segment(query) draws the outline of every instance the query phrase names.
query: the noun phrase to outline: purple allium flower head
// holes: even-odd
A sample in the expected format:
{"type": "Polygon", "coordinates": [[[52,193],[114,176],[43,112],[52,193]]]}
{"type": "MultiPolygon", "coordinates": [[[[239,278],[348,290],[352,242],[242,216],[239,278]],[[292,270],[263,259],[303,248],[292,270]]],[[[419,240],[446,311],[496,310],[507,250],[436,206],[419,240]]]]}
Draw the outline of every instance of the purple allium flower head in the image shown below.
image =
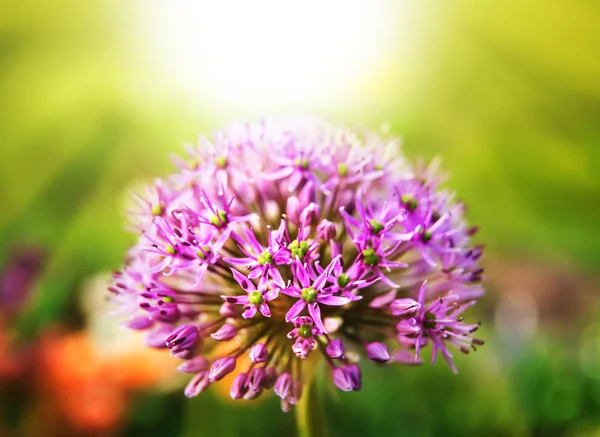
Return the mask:
{"type": "Polygon", "coordinates": [[[437,171],[438,163],[414,165],[404,159],[397,140],[330,126],[312,118],[289,118],[233,125],[189,149],[189,159],[176,158],[178,173],[157,181],[142,195],[136,195],[137,210],[132,211],[132,228],[140,235],[137,244],[128,251],[126,267],[116,274],[109,290],[128,318],[123,324],[131,329],[147,331],[146,342],[150,347],[171,348],[171,354],[182,360],[179,371],[194,374],[184,393],[192,397],[231,373],[236,373],[230,392],[233,399],[253,399],[271,388],[281,399],[283,409],[287,411],[302,397],[304,359],[320,354],[329,366],[332,382],[343,391],[360,391],[362,379],[357,357],[361,354],[379,363],[421,364],[424,351],[430,348],[432,361],[440,353],[455,371],[451,348],[467,353],[484,342],[472,336],[480,324],[463,322],[463,314],[482,294],[481,247],[470,243],[476,228],[465,225],[463,204],[454,200],[453,194],[439,187],[443,180],[437,171]],[[250,365],[242,365],[241,355],[250,356],[250,365]]]}

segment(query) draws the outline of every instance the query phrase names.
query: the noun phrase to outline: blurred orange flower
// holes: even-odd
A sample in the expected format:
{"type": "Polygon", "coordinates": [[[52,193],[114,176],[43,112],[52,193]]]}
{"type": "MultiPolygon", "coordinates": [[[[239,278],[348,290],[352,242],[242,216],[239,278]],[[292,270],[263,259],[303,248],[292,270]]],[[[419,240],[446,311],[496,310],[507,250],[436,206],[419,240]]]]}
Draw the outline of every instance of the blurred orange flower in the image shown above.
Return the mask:
{"type": "Polygon", "coordinates": [[[172,358],[145,348],[133,348],[122,354],[105,357],[96,350],[86,331],[62,334],[57,332],[48,333],[41,339],[39,351],[39,365],[35,374],[41,384],[44,409],[58,410],[58,415],[69,423],[76,431],[84,433],[104,433],[116,429],[121,423],[125,415],[128,397],[131,391],[156,385],[171,372],[172,358]]]}

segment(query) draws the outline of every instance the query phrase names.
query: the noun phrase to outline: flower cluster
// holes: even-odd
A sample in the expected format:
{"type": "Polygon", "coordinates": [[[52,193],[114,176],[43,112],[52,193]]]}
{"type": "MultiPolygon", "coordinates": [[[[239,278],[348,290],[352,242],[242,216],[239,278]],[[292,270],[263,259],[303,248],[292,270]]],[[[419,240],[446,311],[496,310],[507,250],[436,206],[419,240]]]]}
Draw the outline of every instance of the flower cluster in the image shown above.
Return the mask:
{"type": "Polygon", "coordinates": [[[479,325],[463,322],[462,313],[482,295],[480,259],[482,249],[469,243],[476,229],[467,227],[463,219],[464,205],[439,186],[442,181],[435,165],[410,165],[401,154],[398,141],[330,126],[317,120],[300,118],[233,125],[189,149],[189,159],[177,161],[179,171],[166,179],[157,180],[144,196],[136,197],[138,207],[132,214],[132,221],[140,240],[129,250],[125,269],[116,273],[110,291],[128,317],[128,328],[147,331],[147,345],[171,349],[170,353],[183,361],[178,370],[194,375],[185,390],[186,396],[195,396],[230,373],[235,374],[230,393],[232,398],[252,399],[271,388],[280,397],[285,411],[298,402],[303,389],[303,360],[317,353],[327,361],[334,384],[344,392],[361,389],[360,354],[378,362],[420,363],[422,350],[430,344],[433,361],[439,352],[454,370],[451,349],[467,353],[483,342],[471,336],[479,325]]]}

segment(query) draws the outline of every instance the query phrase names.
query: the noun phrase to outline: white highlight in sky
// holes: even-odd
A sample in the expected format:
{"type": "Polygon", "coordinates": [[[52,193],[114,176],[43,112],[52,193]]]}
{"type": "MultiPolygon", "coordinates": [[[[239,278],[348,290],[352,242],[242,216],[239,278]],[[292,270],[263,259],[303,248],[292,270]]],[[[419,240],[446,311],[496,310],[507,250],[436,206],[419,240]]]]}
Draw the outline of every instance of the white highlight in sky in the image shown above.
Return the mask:
{"type": "Polygon", "coordinates": [[[257,108],[297,104],[303,107],[342,102],[345,95],[351,94],[365,76],[381,67],[387,50],[399,41],[393,41],[394,10],[392,0],[314,0],[296,1],[274,0],[221,0],[205,1],[183,0],[155,0],[147,25],[150,32],[151,53],[159,69],[164,70],[165,78],[201,98],[205,98],[218,105],[257,108]]]}

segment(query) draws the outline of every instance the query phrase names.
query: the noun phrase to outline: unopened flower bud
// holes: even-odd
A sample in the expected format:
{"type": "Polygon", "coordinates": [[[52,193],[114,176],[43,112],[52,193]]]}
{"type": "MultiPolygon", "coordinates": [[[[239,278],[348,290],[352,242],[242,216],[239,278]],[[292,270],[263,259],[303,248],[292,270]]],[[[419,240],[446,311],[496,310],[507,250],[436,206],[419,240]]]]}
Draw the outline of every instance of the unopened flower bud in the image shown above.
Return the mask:
{"type": "Polygon", "coordinates": [[[409,337],[415,337],[421,332],[421,328],[417,322],[413,317],[412,319],[402,320],[396,325],[396,329],[398,334],[409,337]]]}
{"type": "Polygon", "coordinates": [[[284,400],[289,394],[292,386],[292,376],[288,373],[282,373],[277,379],[274,389],[275,393],[284,400]]]}
{"type": "Polygon", "coordinates": [[[150,328],[154,322],[151,317],[145,316],[134,316],[122,325],[126,327],[133,330],[144,330],[150,328]]]}
{"type": "Polygon", "coordinates": [[[346,392],[354,390],[355,386],[352,376],[346,369],[341,367],[336,367],[333,372],[333,381],[336,386],[341,390],[346,392]]]}
{"type": "Polygon", "coordinates": [[[327,241],[336,238],[337,230],[335,224],[328,220],[324,219],[318,224],[317,231],[320,238],[327,241]]]}
{"type": "Polygon", "coordinates": [[[410,318],[415,316],[420,308],[420,304],[414,300],[410,298],[401,298],[395,300],[391,302],[390,307],[392,314],[395,316],[403,318],[410,318]]]}
{"type": "Polygon", "coordinates": [[[204,371],[197,374],[192,379],[187,385],[184,391],[185,396],[189,398],[194,397],[198,395],[208,387],[209,383],[208,373],[204,371]]]}
{"type": "Polygon", "coordinates": [[[249,357],[253,363],[260,363],[265,362],[268,358],[268,351],[265,345],[261,343],[256,343],[250,350],[249,357]]]}
{"type": "Polygon", "coordinates": [[[255,367],[251,372],[248,381],[248,385],[252,391],[258,392],[263,389],[262,382],[265,376],[265,370],[261,367],[255,367]]]}
{"type": "Polygon", "coordinates": [[[359,391],[362,387],[362,381],[360,368],[358,365],[354,364],[349,364],[346,366],[346,370],[350,377],[352,381],[353,389],[355,391],[359,391]]]}
{"type": "Polygon", "coordinates": [[[289,219],[294,223],[299,223],[299,218],[301,211],[300,206],[300,202],[296,196],[292,196],[288,198],[286,206],[286,214],[289,219]]]}
{"type": "Polygon", "coordinates": [[[214,340],[221,341],[227,341],[233,339],[237,334],[237,329],[232,325],[226,323],[221,326],[217,331],[211,334],[211,336],[214,340]]]}
{"type": "Polygon", "coordinates": [[[366,348],[367,355],[369,359],[379,362],[385,362],[390,360],[391,358],[386,346],[380,342],[374,342],[367,345],[366,348]]]}
{"type": "Polygon", "coordinates": [[[166,344],[171,350],[171,355],[176,355],[193,347],[197,340],[198,339],[199,331],[198,327],[194,325],[186,325],[188,324],[177,327],[165,340],[166,344]]]}
{"type": "Polygon", "coordinates": [[[326,348],[326,352],[330,358],[334,359],[341,358],[344,356],[344,346],[341,339],[334,339],[328,344],[326,348]]]}
{"type": "Polygon", "coordinates": [[[215,382],[223,379],[226,375],[230,373],[235,369],[236,365],[236,359],[232,357],[228,356],[216,360],[211,367],[208,379],[211,382],[215,382]]]}
{"type": "Polygon", "coordinates": [[[246,393],[248,391],[248,387],[246,383],[249,376],[245,373],[240,373],[235,377],[230,389],[230,395],[232,399],[239,399],[243,397],[246,393]]]}
{"type": "Polygon", "coordinates": [[[300,226],[309,226],[315,221],[316,221],[320,214],[320,210],[318,206],[314,203],[310,203],[302,212],[300,216],[300,226]]]}
{"type": "Polygon", "coordinates": [[[221,306],[219,310],[219,314],[223,317],[235,317],[239,315],[240,313],[240,308],[238,305],[225,301],[221,306]]]}
{"type": "Polygon", "coordinates": [[[178,371],[188,373],[199,373],[197,372],[208,370],[209,366],[209,360],[203,356],[197,356],[181,364],[177,369],[178,371]]]}
{"type": "Polygon", "coordinates": [[[272,367],[267,367],[265,370],[265,375],[262,381],[263,388],[268,389],[272,389],[275,384],[277,380],[278,376],[276,368],[272,367]]]}

